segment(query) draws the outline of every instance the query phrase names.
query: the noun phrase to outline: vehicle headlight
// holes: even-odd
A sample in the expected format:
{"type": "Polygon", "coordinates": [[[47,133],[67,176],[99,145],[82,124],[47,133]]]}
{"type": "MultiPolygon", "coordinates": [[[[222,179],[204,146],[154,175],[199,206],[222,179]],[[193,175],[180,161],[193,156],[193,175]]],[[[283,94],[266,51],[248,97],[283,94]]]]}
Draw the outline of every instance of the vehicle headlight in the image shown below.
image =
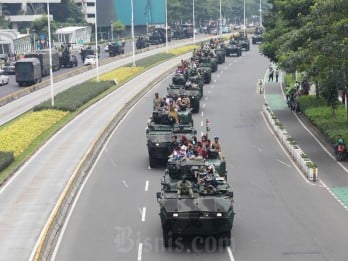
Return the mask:
{"type": "Polygon", "coordinates": [[[216,216],[218,217],[222,217],[222,213],[217,213],[216,216]]]}
{"type": "Polygon", "coordinates": [[[173,217],[178,217],[179,216],[178,213],[173,213],[173,217]]]}
{"type": "Polygon", "coordinates": [[[155,146],[159,146],[161,144],[157,143],[156,142],[155,146]]]}

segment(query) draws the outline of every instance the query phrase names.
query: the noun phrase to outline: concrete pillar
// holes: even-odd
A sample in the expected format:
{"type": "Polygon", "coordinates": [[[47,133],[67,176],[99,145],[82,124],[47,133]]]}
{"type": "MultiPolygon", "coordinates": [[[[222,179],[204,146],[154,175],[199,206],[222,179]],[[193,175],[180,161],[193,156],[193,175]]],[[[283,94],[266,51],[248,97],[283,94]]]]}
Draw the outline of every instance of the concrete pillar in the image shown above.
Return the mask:
{"type": "Polygon", "coordinates": [[[25,2],[24,1],[21,5],[21,9],[26,12],[27,10],[27,3],[25,2]]]}

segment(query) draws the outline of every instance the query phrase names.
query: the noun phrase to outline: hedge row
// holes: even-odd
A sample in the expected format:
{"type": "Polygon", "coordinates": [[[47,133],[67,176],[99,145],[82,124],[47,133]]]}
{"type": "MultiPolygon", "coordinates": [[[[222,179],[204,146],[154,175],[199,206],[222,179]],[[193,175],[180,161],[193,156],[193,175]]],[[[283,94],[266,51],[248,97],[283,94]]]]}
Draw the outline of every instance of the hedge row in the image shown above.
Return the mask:
{"type": "Polygon", "coordinates": [[[14,160],[14,152],[8,152],[0,151],[0,171],[4,170],[5,168],[11,164],[14,160]]]}
{"type": "MultiPolygon", "coordinates": [[[[146,68],[151,67],[160,62],[167,60],[176,56],[177,55],[175,55],[171,53],[158,53],[160,54],[155,54],[155,55],[143,58],[136,61],[136,66],[138,67],[142,67],[146,68]]],[[[132,66],[131,62],[130,64],[125,65],[126,67],[130,67],[132,66]]]]}
{"type": "Polygon", "coordinates": [[[55,96],[55,104],[52,108],[51,101],[52,100],[48,100],[36,106],[34,106],[33,110],[36,111],[48,109],[55,109],[59,110],[72,112],[76,110],[81,106],[87,102],[105,91],[113,85],[108,81],[102,81],[98,82],[92,81],[88,81],[77,85],[73,88],[68,89],[60,93],[55,96]]]}
{"type": "Polygon", "coordinates": [[[301,96],[298,99],[301,109],[304,114],[321,132],[332,144],[336,142],[337,136],[339,133],[348,140],[348,122],[347,111],[343,105],[339,105],[336,111],[334,113],[330,106],[328,108],[327,103],[323,97],[318,98],[313,95],[301,96]]]}

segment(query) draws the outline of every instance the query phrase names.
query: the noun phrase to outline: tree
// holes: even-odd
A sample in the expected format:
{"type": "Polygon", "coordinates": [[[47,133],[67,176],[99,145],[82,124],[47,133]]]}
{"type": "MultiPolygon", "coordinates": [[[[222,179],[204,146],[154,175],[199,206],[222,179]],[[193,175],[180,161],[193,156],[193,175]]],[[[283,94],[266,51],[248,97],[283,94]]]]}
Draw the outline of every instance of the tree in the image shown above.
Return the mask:
{"type": "Polygon", "coordinates": [[[50,11],[53,16],[55,21],[62,23],[66,23],[67,19],[69,19],[70,24],[78,25],[85,24],[86,22],[85,18],[80,9],[73,0],[61,0],[61,3],[54,3],[50,4],[50,11]]]}
{"type": "Polygon", "coordinates": [[[347,61],[348,53],[348,19],[346,15],[348,12],[348,6],[345,0],[328,0],[324,1],[316,0],[296,0],[292,1],[276,0],[270,0],[272,7],[269,12],[265,17],[263,23],[266,28],[265,41],[261,46],[261,52],[271,60],[278,63],[281,68],[287,72],[302,71],[306,71],[309,77],[315,82],[321,84],[322,93],[328,103],[328,105],[332,107],[334,112],[337,100],[337,88],[347,89],[348,83],[347,75],[348,75],[347,61]]]}
{"type": "Polygon", "coordinates": [[[124,24],[119,20],[118,20],[112,23],[112,31],[116,33],[118,35],[119,35],[124,32],[126,28],[124,24]]]}

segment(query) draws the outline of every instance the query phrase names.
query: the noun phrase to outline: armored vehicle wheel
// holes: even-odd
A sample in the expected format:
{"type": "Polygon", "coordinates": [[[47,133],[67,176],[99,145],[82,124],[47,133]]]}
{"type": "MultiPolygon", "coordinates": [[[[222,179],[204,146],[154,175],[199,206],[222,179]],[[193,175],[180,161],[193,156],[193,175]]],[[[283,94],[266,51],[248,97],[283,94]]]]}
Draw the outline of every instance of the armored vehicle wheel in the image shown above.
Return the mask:
{"type": "Polygon", "coordinates": [[[157,164],[157,160],[154,158],[150,156],[149,157],[149,164],[150,168],[155,168],[157,164]]]}
{"type": "Polygon", "coordinates": [[[168,248],[169,246],[169,241],[171,236],[171,232],[168,229],[162,228],[163,234],[163,243],[165,248],[168,248]]]}
{"type": "Polygon", "coordinates": [[[195,104],[194,105],[192,109],[192,113],[198,113],[199,111],[200,103],[199,102],[195,104]]]}
{"type": "Polygon", "coordinates": [[[227,247],[231,245],[231,231],[223,233],[221,237],[222,239],[222,245],[223,247],[227,247]]]}

